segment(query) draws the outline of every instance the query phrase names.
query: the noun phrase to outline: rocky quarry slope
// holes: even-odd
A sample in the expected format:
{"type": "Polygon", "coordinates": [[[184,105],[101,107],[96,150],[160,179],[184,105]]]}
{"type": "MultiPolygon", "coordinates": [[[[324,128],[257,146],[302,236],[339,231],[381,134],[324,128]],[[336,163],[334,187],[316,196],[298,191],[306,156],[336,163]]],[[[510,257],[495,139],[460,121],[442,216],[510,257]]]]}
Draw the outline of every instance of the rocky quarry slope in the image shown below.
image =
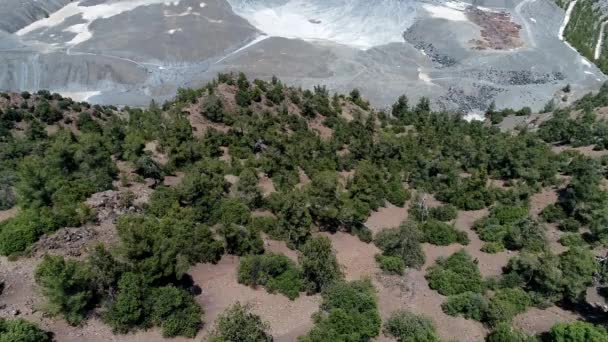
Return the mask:
{"type": "Polygon", "coordinates": [[[550,98],[568,102],[588,91],[597,89],[607,78],[588,58],[583,57],[559,38],[566,11],[551,0],[521,1],[487,0],[469,2],[451,1],[384,0],[373,2],[362,0],[201,0],[54,0],[22,1],[13,4],[10,0],[0,7],[7,15],[0,19],[0,90],[26,90],[49,89],[80,100],[87,99],[96,103],[127,105],[147,105],[152,98],[163,100],[173,97],[178,87],[198,86],[223,71],[242,70],[254,77],[267,78],[276,75],[292,84],[310,88],[318,84],[327,84],[330,90],[344,92],[358,87],[376,106],[391,104],[399,94],[406,93],[410,98],[430,97],[435,106],[469,113],[484,110],[494,101],[498,107],[530,107],[540,110],[550,98]],[[566,96],[560,90],[571,84],[572,92],[566,96]]]}

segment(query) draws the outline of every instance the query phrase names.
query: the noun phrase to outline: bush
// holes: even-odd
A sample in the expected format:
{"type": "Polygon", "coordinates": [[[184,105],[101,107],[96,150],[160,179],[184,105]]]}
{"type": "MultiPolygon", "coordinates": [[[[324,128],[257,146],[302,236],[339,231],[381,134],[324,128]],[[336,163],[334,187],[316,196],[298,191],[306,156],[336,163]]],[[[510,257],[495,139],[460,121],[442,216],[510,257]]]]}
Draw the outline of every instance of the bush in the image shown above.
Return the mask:
{"type": "Polygon", "coordinates": [[[23,319],[16,319],[12,320],[0,318],[0,342],[51,342],[52,340],[51,333],[41,330],[38,326],[23,319]]]}
{"type": "Polygon", "coordinates": [[[562,207],[555,204],[550,204],[544,208],[540,214],[541,217],[547,222],[552,223],[557,222],[561,220],[566,218],[567,216],[565,212],[562,207]]]}
{"type": "Polygon", "coordinates": [[[149,310],[150,320],[151,324],[162,328],[163,336],[167,337],[184,336],[193,338],[202,326],[201,315],[203,314],[202,310],[191,295],[187,291],[171,286],[166,286],[152,289],[147,297],[149,310]]]}
{"type": "Polygon", "coordinates": [[[568,218],[561,220],[559,224],[559,228],[561,231],[568,232],[578,232],[581,226],[580,222],[573,218],[568,218]]]}
{"type": "Polygon", "coordinates": [[[458,212],[457,208],[454,206],[449,204],[429,209],[429,216],[439,221],[445,222],[450,221],[456,219],[458,212]]]}
{"type": "Polygon", "coordinates": [[[242,284],[255,287],[259,285],[266,286],[269,293],[278,292],[293,300],[298,297],[303,287],[301,276],[301,272],[293,261],[284,255],[271,253],[263,255],[248,256],[241,259],[238,271],[238,282],[242,284]]]}
{"type": "Polygon", "coordinates": [[[237,303],[225,310],[218,318],[213,332],[210,338],[210,342],[231,342],[235,341],[246,342],[270,342],[273,340],[272,336],[268,333],[269,327],[268,323],[264,322],[258,315],[252,313],[249,306],[244,306],[237,302],[237,303]]]}
{"type": "Polygon", "coordinates": [[[552,327],[548,334],[551,341],[560,342],[600,342],[608,340],[608,333],[605,328],[581,321],[574,321],[576,322],[564,323],[558,323],[552,327]]]}
{"type": "Polygon", "coordinates": [[[299,258],[299,262],[301,266],[304,279],[306,282],[306,288],[308,293],[316,293],[321,291],[331,285],[343,277],[337,260],[332,248],[331,241],[326,237],[319,237],[310,239],[302,246],[299,258]]]}
{"type": "Polygon", "coordinates": [[[447,314],[453,316],[461,315],[465,318],[480,321],[484,320],[489,304],[489,302],[482,294],[473,292],[465,292],[460,294],[448,297],[448,300],[442,304],[442,310],[447,314]]]}
{"type": "Polygon", "coordinates": [[[437,334],[433,321],[426,316],[418,315],[405,311],[398,311],[393,313],[392,313],[385,325],[385,334],[393,337],[400,342],[439,342],[440,340],[437,334]]]}
{"type": "Polygon", "coordinates": [[[482,286],[482,278],[476,263],[472,259],[464,250],[455,253],[446,259],[442,258],[437,259],[436,264],[429,269],[426,275],[430,288],[436,290],[443,295],[454,295],[466,292],[481,292],[482,286]]]}
{"type": "Polygon", "coordinates": [[[482,246],[481,251],[486,253],[493,254],[501,252],[505,249],[502,243],[494,242],[490,242],[486,243],[482,246]]]}
{"type": "Polygon", "coordinates": [[[405,269],[405,265],[404,261],[400,257],[390,256],[385,256],[378,254],[374,257],[379,264],[380,268],[386,272],[394,274],[403,275],[405,269]]]}
{"type": "Polygon", "coordinates": [[[103,317],[107,324],[111,326],[114,332],[121,333],[126,333],[130,330],[137,327],[146,327],[150,325],[146,320],[146,315],[148,312],[146,306],[146,301],[148,289],[144,278],[142,275],[129,272],[123,274],[118,283],[118,292],[113,302],[111,302],[103,317]]]}
{"type": "Polygon", "coordinates": [[[236,225],[234,224],[223,225],[220,231],[225,241],[225,248],[227,253],[241,256],[249,254],[258,254],[263,253],[264,249],[263,245],[263,241],[259,233],[250,228],[236,225]]]}
{"type": "Polygon", "coordinates": [[[515,329],[511,325],[507,323],[499,323],[496,327],[485,339],[486,342],[539,342],[535,337],[526,335],[526,334],[515,329]]]}
{"type": "Polygon", "coordinates": [[[64,261],[63,257],[53,256],[46,256],[38,266],[35,272],[35,277],[36,283],[42,288],[42,294],[46,297],[47,301],[46,311],[52,315],[62,315],[70,325],[78,325],[84,320],[87,313],[92,306],[94,298],[91,286],[91,275],[85,265],[73,260],[64,261]]]}
{"type": "Polygon", "coordinates": [[[523,312],[532,304],[531,297],[524,290],[517,288],[512,289],[507,288],[497,291],[491,299],[488,309],[485,315],[485,321],[491,325],[495,325],[501,322],[510,322],[512,318],[518,314],[523,312]]]}
{"type": "Polygon", "coordinates": [[[402,224],[399,228],[384,229],[376,235],[374,242],[377,247],[382,250],[384,256],[395,257],[399,257],[403,262],[405,267],[419,268],[425,263],[425,256],[420,244],[423,238],[422,234],[417,228],[415,224],[410,222],[402,224]]]}
{"type": "Polygon", "coordinates": [[[573,233],[566,233],[561,236],[559,240],[560,244],[567,247],[578,247],[583,246],[587,243],[586,242],[583,237],[579,234],[573,233]]]}
{"type": "Polygon", "coordinates": [[[430,220],[420,225],[420,228],[424,234],[424,241],[439,246],[446,246],[457,242],[464,245],[468,245],[469,241],[466,232],[458,231],[454,227],[442,222],[435,220],[430,220]]]}
{"type": "Polygon", "coordinates": [[[379,335],[381,324],[381,320],[377,306],[377,300],[374,287],[369,279],[364,281],[342,282],[336,282],[322,293],[323,299],[321,306],[322,312],[315,315],[315,325],[307,335],[299,340],[302,342],[349,341],[367,341],[379,335]]]}

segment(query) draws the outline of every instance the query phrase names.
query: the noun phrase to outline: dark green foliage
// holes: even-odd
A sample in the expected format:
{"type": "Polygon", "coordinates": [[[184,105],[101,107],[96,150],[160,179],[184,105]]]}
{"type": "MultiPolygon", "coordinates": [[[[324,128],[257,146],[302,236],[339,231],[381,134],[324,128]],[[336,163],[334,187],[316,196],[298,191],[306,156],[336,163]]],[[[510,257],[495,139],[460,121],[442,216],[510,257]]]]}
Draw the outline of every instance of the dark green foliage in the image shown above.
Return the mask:
{"type": "Polygon", "coordinates": [[[460,294],[451,296],[441,306],[443,311],[447,314],[453,316],[461,315],[465,318],[480,321],[484,320],[489,306],[489,301],[482,294],[473,292],[465,292],[460,294]]]}
{"type": "Polygon", "coordinates": [[[455,243],[459,243],[463,245],[468,245],[469,241],[468,237],[466,233],[455,229],[454,226],[435,220],[430,220],[420,224],[420,229],[424,235],[424,241],[439,246],[446,246],[455,243]]]}
{"type": "Polygon", "coordinates": [[[365,279],[364,281],[338,282],[327,288],[323,293],[322,311],[315,315],[315,325],[306,336],[299,338],[299,342],[352,341],[369,341],[380,334],[381,319],[378,311],[376,293],[371,281],[365,279]]]}
{"type": "Polygon", "coordinates": [[[550,223],[558,222],[559,221],[566,218],[566,214],[561,206],[556,205],[554,204],[550,204],[543,209],[540,215],[546,221],[550,223]]]}
{"type": "Polygon", "coordinates": [[[92,282],[96,287],[96,292],[99,294],[108,295],[114,293],[116,289],[121,276],[128,268],[127,265],[120,262],[102,245],[97,245],[93,251],[89,256],[88,260],[90,267],[92,282]]]}
{"type": "Polygon", "coordinates": [[[381,269],[386,272],[399,275],[403,275],[405,269],[405,265],[404,261],[400,257],[392,256],[385,256],[380,254],[376,254],[375,258],[379,265],[381,269]]]}
{"type": "Polygon", "coordinates": [[[198,262],[213,262],[218,261],[223,252],[222,243],[214,239],[212,233],[209,228],[189,220],[186,211],[175,214],[181,218],[167,217],[160,219],[145,216],[127,215],[120,218],[117,224],[117,230],[122,242],[121,251],[123,255],[132,265],[135,270],[144,275],[147,283],[154,283],[168,277],[180,278],[190,264],[198,262]]]}
{"type": "Polygon", "coordinates": [[[270,342],[273,340],[272,336],[268,333],[269,327],[268,323],[264,322],[258,315],[253,314],[248,306],[244,306],[239,303],[236,303],[221,314],[217,320],[213,333],[210,338],[210,342],[232,342],[236,341],[243,342],[270,342]]]}
{"type": "Polygon", "coordinates": [[[605,328],[590,323],[578,321],[567,323],[558,323],[552,327],[548,335],[550,340],[556,342],[600,342],[608,340],[608,333],[605,328]]]}
{"type": "Polygon", "coordinates": [[[248,224],[251,219],[251,212],[245,203],[239,199],[231,198],[223,198],[218,209],[220,217],[214,221],[220,222],[225,225],[235,224],[238,225],[244,225],[248,224]]]}
{"type": "Polygon", "coordinates": [[[223,237],[225,241],[225,249],[227,253],[241,256],[249,254],[259,254],[264,251],[263,242],[260,233],[248,227],[233,224],[226,224],[220,229],[220,233],[223,237]]]}
{"type": "Polygon", "coordinates": [[[513,328],[510,324],[506,323],[499,323],[495,328],[485,339],[486,342],[537,342],[538,340],[533,336],[529,336],[522,332],[513,328]]]}
{"type": "Polygon", "coordinates": [[[187,291],[171,286],[166,286],[152,289],[147,297],[147,304],[150,309],[148,312],[149,316],[150,324],[161,327],[165,337],[185,336],[191,338],[195,337],[202,324],[201,317],[203,313],[201,308],[187,291]]]}
{"type": "Polygon", "coordinates": [[[100,124],[92,118],[90,114],[86,112],[83,112],[78,115],[78,117],[76,121],[76,125],[79,130],[83,132],[94,133],[101,133],[102,129],[100,124]]]}
{"type": "Polygon", "coordinates": [[[115,332],[121,333],[125,333],[134,328],[140,326],[146,326],[146,296],[148,289],[145,280],[142,275],[129,272],[123,274],[118,284],[118,293],[116,297],[109,307],[104,316],[104,320],[112,327],[115,332]]]}
{"type": "Polygon", "coordinates": [[[434,266],[429,269],[426,275],[430,288],[436,290],[443,295],[454,295],[466,292],[481,292],[482,286],[482,278],[476,263],[463,249],[447,258],[439,258],[434,266]]]}
{"type": "Polygon", "coordinates": [[[515,288],[513,289],[507,288],[498,290],[490,299],[488,308],[485,314],[484,321],[491,325],[495,325],[501,322],[508,322],[518,314],[523,312],[533,303],[530,297],[526,292],[521,289],[515,288]]]}
{"type": "Polygon", "coordinates": [[[445,222],[450,221],[456,219],[458,212],[457,208],[452,205],[447,204],[449,205],[445,205],[429,209],[429,214],[430,218],[433,218],[439,221],[445,222]]]}
{"type": "Polygon", "coordinates": [[[41,287],[42,293],[47,299],[46,311],[52,315],[60,315],[72,325],[78,325],[84,320],[88,310],[92,308],[93,300],[94,300],[91,281],[91,274],[87,267],[81,263],[71,260],[66,261],[62,257],[52,256],[46,256],[36,269],[35,274],[36,283],[41,287]]]}
{"type": "Polygon", "coordinates": [[[504,247],[513,250],[519,250],[523,249],[537,252],[542,250],[546,247],[545,229],[537,222],[528,217],[528,209],[524,207],[500,205],[493,208],[488,217],[476,222],[474,228],[478,233],[481,240],[495,244],[495,246],[488,246],[487,250],[492,251],[497,251],[504,247]]]}
{"type": "Polygon", "coordinates": [[[305,281],[305,286],[308,293],[316,293],[321,291],[330,286],[335,282],[342,278],[342,274],[338,263],[332,248],[331,241],[326,237],[310,238],[302,247],[299,256],[299,263],[302,269],[302,274],[305,281]]]}
{"type": "Polygon", "coordinates": [[[271,196],[270,200],[273,211],[278,218],[277,237],[286,241],[289,245],[294,247],[302,245],[309,238],[312,220],[307,204],[308,200],[306,194],[301,191],[294,191],[287,193],[276,193],[271,196]]]}
{"type": "Polygon", "coordinates": [[[390,317],[386,323],[384,328],[385,334],[393,337],[400,342],[439,342],[440,340],[436,332],[435,326],[432,320],[426,316],[418,315],[405,311],[395,311],[390,317]]]}
{"type": "Polygon", "coordinates": [[[151,178],[157,181],[161,180],[163,177],[163,171],[161,167],[155,160],[148,156],[144,155],[137,159],[136,164],[136,172],[145,178],[151,178]]]}
{"type": "Polygon", "coordinates": [[[593,255],[589,250],[580,248],[572,248],[558,256],[547,253],[539,256],[535,255],[525,254],[511,259],[505,270],[505,277],[506,285],[512,287],[521,286],[539,296],[554,301],[565,299],[572,301],[577,301],[581,299],[586,289],[593,282],[593,275],[599,268],[593,255]]]}
{"type": "Polygon", "coordinates": [[[494,195],[490,190],[486,188],[487,178],[486,173],[480,173],[464,179],[460,179],[450,187],[443,190],[437,194],[437,199],[451,204],[463,210],[477,210],[485,208],[494,202],[494,195]]]}
{"type": "Polygon", "coordinates": [[[242,257],[238,271],[238,282],[242,284],[255,287],[259,285],[266,287],[270,293],[278,292],[293,300],[298,297],[303,287],[301,276],[301,272],[293,261],[284,255],[271,253],[261,255],[242,257]]]}
{"type": "Polygon", "coordinates": [[[420,244],[424,237],[422,233],[418,229],[414,223],[409,222],[403,224],[398,228],[384,229],[376,235],[374,242],[382,251],[384,256],[391,257],[399,257],[403,262],[406,267],[420,268],[424,263],[425,257],[420,244]]]}
{"type": "Polygon", "coordinates": [[[561,231],[568,232],[578,232],[581,226],[580,222],[573,218],[566,218],[559,223],[559,228],[561,231]]]}
{"type": "Polygon", "coordinates": [[[0,342],[52,342],[51,334],[41,329],[35,324],[22,319],[16,319],[12,320],[0,318],[0,342]]]}
{"type": "Polygon", "coordinates": [[[559,240],[560,244],[567,247],[579,247],[583,246],[587,243],[586,242],[583,237],[579,234],[573,233],[566,233],[561,236],[559,240]]]}

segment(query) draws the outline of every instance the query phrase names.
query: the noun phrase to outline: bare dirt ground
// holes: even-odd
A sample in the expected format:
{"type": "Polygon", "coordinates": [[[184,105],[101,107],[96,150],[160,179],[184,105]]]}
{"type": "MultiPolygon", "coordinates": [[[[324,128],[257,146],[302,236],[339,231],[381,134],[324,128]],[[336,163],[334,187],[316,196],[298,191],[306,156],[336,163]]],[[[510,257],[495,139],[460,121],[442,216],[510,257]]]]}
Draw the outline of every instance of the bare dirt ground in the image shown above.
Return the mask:
{"type": "Polygon", "coordinates": [[[203,292],[197,299],[202,303],[206,313],[204,319],[207,324],[200,335],[205,336],[212,330],[212,322],[227,308],[236,302],[247,303],[251,305],[254,312],[270,323],[271,331],[276,341],[294,341],[297,337],[306,333],[313,325],[311,315],[318,310],[321,299],[319,295],[311,296],[302,295],[292,302],[283,295],[267,293],[263,288],[254,289],[237,283],[236,276],[239,261],[239,257],[229,256],[224,256],[217,265],[201,264],[194,266],[190,271],[195,283],[202,287],[203,292]]]}
{"type": "Polygon", "coordinates": [[[164,185],[171,187],[175,187],[179,186],[182,182],[185,176],[185,173],[181,172],[177,172],[173,175],[165,176],[163,182],[164,185]]]}
{"type": "Polygon", "coordinates": [[[523,45],[519,33],[522,27],[520,25],[513,22],[510,14],[506,12],[489,12],[481,10],[477,8],[469,7],[466,12],[467,17],[481,28],[481,39],[473,40],[474,48],[480,50],[492,49],[495,50],[503,50],[517,48],[523,45]]]}
{"type": "MultiPolygon", "coordinates": [[[[481,341],[487,332],[485,328],[478,322],[449,316],[443,313],[440,306],[445,298],[429,288],[424,276],[427,268],[434,264],[436,257],[443,255],[451,255],[451,248],[424,246],[427,257],[427,262],[421,270],[409,270],[405,276],[391,276],[382,274],[375,261],[373,256],[380,251],[372,244],[367,244],[352,235],[344,233],[328,234],[322,233],[330,238],[339,262],[342,266],[347,280],[363,279],[367,277],[371,278],[378,292],[379,311],[384,320],[393,312],[400,309],[410,310],[414,312],[427,315],[434,320],[440,336],[445,340],[456,339],[463,342],[481,341]]],[[[386,337],[382,336],[376,341],[390,341],[386,337]]]]}
{"type": "Polygon", "coordinates": [[[531,196],[530,201],[530,213],[532,217],[537,218],[540,213],[547,206],[551,204],[555,204],[558,200],[558,193],[556,189],[548,187],[549,188],[543,188],[542,191],[531,196]]]}
{"type": "Polygon", "coordinates": [[[520,329],[529,334],[536,334],[548,331],[555,324],[559,322],[567,322],[579,319],[581,317],[572,312],[564,310],[556,306],[553,306],[546,309],[530,308],[525,312],[515,317],[513,324],[515,327],[520,329]]]}
{"type": "Polygon", "coordinates": [[[375,234],[383,229],[387,228],[391,228],[400,226],[400,224],[408,219],[408,214],[409,202],[403,207],[397,207],[389,203],[386,207],[380,208],[378,210],[373,212],[365,223],[365,226],[371,230],[375,234]]]}
{"type": "MultiPolygon", "coordinates": [[[[492,254],[485,253],[480,250],[484,243],[484,242],[480,240],[477,234],[472,228],[476,221],[486,216],[490,212],[486,209],[473,211],[460,211],[454,223],[457,229],[467,232],[470,240],[469,245],[463,247],[470,255],[478,260],[478,264],[480,271],[483,276],[496,276],[502,274],[502,268],[507,265],[509,259],[517,254],[516,252],[508,251],[492,254]]],[[[458,245],[447,246],[455,251],[459,250],[458,245]]]]}
{"type": "Polygon", "coordinates": [[[0,222],[7,220],[17,215],[19,209],[16,207],[9,209],[0,211],[0,222]]]}
{"type": "Polygon", "coordinates": [[[169,161],[169,160],[168,156],[160,151],[160,146],[158,141],[154,140],[154,141],[147,142],[145,145],[144,151],[148,152],[152,155],[152,159],[158,163],[162,165],[166,165],[169,161]]]}
{"type": "Polygon", "coordinates": [[[263,174],[259,174],[258,176],[259,180],[259,186],[264,196],[268,196],[273,193],[277,191],[276,190],[272,181],[267,175],[263,174]]]}

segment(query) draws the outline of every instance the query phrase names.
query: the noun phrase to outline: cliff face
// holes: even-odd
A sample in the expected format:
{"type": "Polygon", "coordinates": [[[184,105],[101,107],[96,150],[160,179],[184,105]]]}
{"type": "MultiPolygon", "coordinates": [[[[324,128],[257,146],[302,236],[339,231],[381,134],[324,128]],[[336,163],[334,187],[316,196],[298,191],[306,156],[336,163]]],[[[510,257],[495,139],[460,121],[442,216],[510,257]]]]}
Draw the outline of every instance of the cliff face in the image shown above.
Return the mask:
{"type": "Polygon", "coordinates": [[[71,2],[71,0],[7,0],[0,2],[0,13],[3,13],[0,17],[0,30],[12,33],[34,22],[43,18],[48,17],[49,14],[54,12],[71,2]]]}

